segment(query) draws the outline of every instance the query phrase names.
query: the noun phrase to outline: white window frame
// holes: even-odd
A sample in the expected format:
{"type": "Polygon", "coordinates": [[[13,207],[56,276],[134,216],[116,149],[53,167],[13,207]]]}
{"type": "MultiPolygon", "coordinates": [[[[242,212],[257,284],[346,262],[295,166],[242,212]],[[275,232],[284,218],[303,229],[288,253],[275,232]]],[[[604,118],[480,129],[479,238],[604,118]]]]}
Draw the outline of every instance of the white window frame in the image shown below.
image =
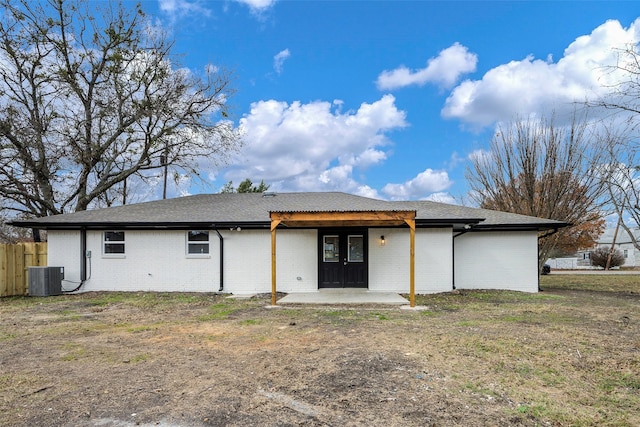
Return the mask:
{"type": "Polygon", "coordinates": [[[124,258],[126,255],[126,235],[125,231],[121,230],[107,230],[102,233],[102,253],[103,257],[108,258],[124,258]],[[122,233],[122,240],[108,239],[108,233],[122,233]],[[109,252],[107,249],[108,246],[119,246],[122,245],[122,252],[109,252]]]}
{"type": "Polygon", "coordinates": [[[185,233],[186,247],[186,256],[189,258],[210,258],[210,247],[211,249],[210,240],[210,234],[209,230],[190,230],[185,233]],[[204,233],[207,235],[207,240],[190,240],[191,233],[195,233],[193,232],[204,233]],[[206,247],[206,252],[190,252],[192,248],[199,246],[206,247]]]}

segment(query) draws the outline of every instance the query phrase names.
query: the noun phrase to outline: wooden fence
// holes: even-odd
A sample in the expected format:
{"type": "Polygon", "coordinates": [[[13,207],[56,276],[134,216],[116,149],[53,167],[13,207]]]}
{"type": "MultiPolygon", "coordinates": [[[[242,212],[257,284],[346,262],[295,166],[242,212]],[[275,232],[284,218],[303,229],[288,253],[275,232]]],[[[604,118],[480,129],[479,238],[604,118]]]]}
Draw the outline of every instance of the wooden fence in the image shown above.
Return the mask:
{"type": "Polygon", "coordinates": [[[18,244],[0,244],[0,297],[9,296],[28,295],[28,267],[33,266],[47,266],[47,243],[20,243],[18,244]]]}

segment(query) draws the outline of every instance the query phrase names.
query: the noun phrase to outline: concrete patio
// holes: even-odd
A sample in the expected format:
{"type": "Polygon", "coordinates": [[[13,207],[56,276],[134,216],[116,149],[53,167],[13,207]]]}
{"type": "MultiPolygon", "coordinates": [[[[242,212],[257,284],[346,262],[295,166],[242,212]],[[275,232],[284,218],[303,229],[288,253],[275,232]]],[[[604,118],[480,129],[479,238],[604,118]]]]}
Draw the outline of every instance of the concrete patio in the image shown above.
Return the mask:
{"type": "Polygon", "coordinates": [[[335,289],[321,289],[315,292],[290,293],[277,301],[277,305],[298,304],[347,304],[351,305],[358,304],[404,305],[409,304],[409,301],[398,294],[393,292],[379,292],[358,288],[337,288],[335,289]]]}

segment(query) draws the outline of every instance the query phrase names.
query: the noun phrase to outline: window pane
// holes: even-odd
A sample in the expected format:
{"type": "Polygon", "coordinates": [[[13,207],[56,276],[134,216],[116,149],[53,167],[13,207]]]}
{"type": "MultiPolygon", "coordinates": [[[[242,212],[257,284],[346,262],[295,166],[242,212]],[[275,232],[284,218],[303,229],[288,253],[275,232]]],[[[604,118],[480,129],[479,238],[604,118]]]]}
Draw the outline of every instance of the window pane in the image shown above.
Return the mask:
{"type": "Polygon", "coordinates": [[[193,243],[192,245],[191,242],[188,246],[188,253],[191,254],[208,254],[209,252],[209,245],[208,243],[202,244],[193,243]]]}
{"type": "Polygon", "coordinates": [[[364,262],[364,240],[362,235],[349,235],[348,238],[348,245],[349,249],[348,254],[348,262],[364,262]]]}
{"type": "Polygon", "coordinates": [[[324,262],[339,262],[340,253],[339,252],[339,237],[334,235],[328,235],[324,236],[323,247],[323,258],[324,262]]]}
{"type": "Polygon", "coordinates": [[[207,231],[198,230],[188,231],[188,241],[203,241],[208,242],[209,240],[209,232],[207,231]]]}
{"type": "Polygon", "coordinates": [[[106,231],[104,234],[105,241],[117,241],[124,242],[125,238],[124,239],[125,234],[124,231],[106,231]]]}
{"type": "Polygon", "coordinates": [[[209,254],[209,232],[205,230],[192,230],[187,232],[187,254],[209,254]]]}
{"type": "Polygon", "coordinates": [[[124,254],[125,252],[125,247],[124,243],[105,243],[104,248],[104,253],[107,254],[124,254]]]}
{"type": "Polygon", "coordinates": [[[125,231],[104,231],[103,254],[125,254],[125,231]]]}

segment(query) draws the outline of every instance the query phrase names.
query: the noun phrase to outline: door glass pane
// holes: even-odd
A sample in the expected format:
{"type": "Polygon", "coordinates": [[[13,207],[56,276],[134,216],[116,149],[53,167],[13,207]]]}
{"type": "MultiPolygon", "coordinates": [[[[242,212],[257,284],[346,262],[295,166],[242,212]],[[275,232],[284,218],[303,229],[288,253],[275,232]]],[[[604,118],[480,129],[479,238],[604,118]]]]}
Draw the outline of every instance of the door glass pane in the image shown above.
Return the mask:
{"type": "Polygon", "coordinates": [[[339,262],[340,253],[339,252],[339,237],[336,235],[325,235],[323,242],[323,258],[324,262],[339,262]]]}
{"type": "Polygon", "coordinates": [[[364,262],[364,240],[362,235],[348,235],[348,262],[364,262]]]}

